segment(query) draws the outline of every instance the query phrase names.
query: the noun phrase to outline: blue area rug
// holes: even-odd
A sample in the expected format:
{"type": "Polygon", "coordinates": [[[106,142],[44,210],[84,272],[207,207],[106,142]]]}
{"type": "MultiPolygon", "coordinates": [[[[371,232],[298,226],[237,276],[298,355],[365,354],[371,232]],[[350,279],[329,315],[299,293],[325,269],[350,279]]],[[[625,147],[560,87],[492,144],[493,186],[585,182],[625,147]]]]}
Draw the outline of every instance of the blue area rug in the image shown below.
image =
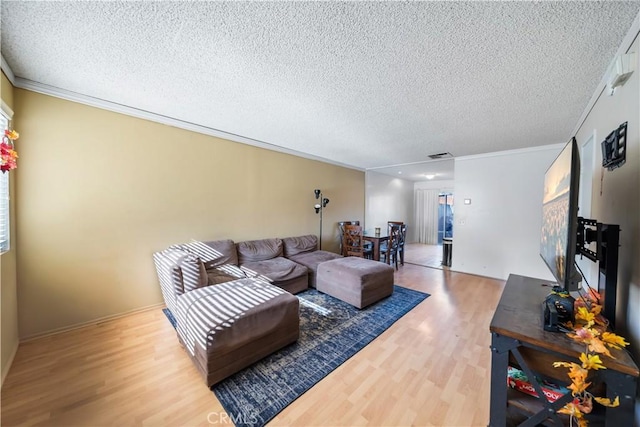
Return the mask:
{"type": "MultiPolygon", "coordinates": [[[[296,295],[300,300],[300,337],[298,341],[213,386],[212,389],[232,421],[238,426],[262,426],[332,371],[363,348],[400,318],[430,295],[398,286],[394,286],[394,294],[373,305],[361,310],[339,300],[311,289],[296,295]]],[[[175,320],[166,308],[165,313],[175,327],[175,320]]]]}

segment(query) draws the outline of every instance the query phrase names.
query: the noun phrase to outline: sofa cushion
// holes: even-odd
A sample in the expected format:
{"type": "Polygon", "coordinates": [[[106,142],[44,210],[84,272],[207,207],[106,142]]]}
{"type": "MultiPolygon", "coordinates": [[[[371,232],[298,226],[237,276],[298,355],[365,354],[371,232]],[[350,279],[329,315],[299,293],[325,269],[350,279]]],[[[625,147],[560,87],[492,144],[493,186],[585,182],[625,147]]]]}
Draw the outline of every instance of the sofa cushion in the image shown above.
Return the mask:
{"type": "Polygon", "coordinates": [[[248,262],[242,264],[242,268],[249,277],[260,276],[274,282],[279,282],[296,278],[302,276],[306,276],[308,272],[306,267],[282,257],[272,258],[272,259],[248,262]]]}
{"type": "Polygon", "coordinates": [[[303,236],[282,238],[284,249],[284,256],[288,258],[295,255],[302,253],[316,251],[317,249],[317,237],[314,235],[307,235],[303,236]]]}
{"type": "Polygon", "coordinates": [[[228,264],[238,265],[238,259],[235,244],[232,240],[228,240],[207,241],[209,242],[193,241],[188,243],[173,245],[169,248],[185,251],[198,256],[203,262],[207,270],[221,265],[228,264]]]}
{"type": "Polygon", "coordinates": [[[182,294],[208,285],[208,278],[206,270],[202,261],[195,255],[189,253],[185,253],[177,258],[172,270],[172,276],[179,286],[176,286],[179,292],[180,284],[182,284],[182,294]]]}
{"type": "Polygon", "coordinates": [[[326,251],[318,250],[319,251],[314,251],[299,253],[290,257],[291,260],[299,264],[306,266],[309,270],[309,286],[315,288],[316,286],[316,276],[318,265],[326,261],[342,258],[342,256],[338,254],[326,251]]]}
{"type": "Polygon", "coordinates": [[[272,238],[270,239],[265,239],[241,242],[236,244],[239,264],[242,265],[248,262],[256,262],[281,257],[283,253],[283,247],[282,240],[278,238],[272,238]]]}
{"type": "Polygon", "coordinates": [[[319,264],[323,262],[332,260],[342,258],[342,256],[338,254],[326,251],[314,251],[312,252],[307,252],[294,255],[290,259],[295,262],[305,266],[311,270],[315,272],[319,264]]]}
{"type": "Polygon", "coordinates": [[[207,269],[208,283],[210,285],[215,285],[223,283],[234,280],[245,278],[247,277],[243,270],[238,267],[234,265],[228,264],[224,265],[207,269]]]}
{"type": "Polygon", "coordinates": [[[229,264],[238,266],[238,258],[235,244],[233,240],[228,239],[226,240],[220,240],[203,242],[210,250],[208,251],[210,255],[209,259],[203,260],[207,269],[229,264]]]}

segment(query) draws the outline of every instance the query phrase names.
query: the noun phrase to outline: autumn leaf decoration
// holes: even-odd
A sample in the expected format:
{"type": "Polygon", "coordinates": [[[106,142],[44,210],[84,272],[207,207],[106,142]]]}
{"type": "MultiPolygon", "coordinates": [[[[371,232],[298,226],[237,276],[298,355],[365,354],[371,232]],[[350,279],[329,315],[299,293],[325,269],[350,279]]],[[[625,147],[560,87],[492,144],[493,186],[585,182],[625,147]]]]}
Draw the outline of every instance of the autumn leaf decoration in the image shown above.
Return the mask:
{"type": "Polygon", "coordinates": [[[2,138],[2,142],[0,144],[0,171],[5,172],[15,169],[17,166],[17,161],[18,155],[14,148],[14,141],[19,138],[19,134],[14,130],[6,129],[2,138]]]}
{"type": "Polygon", "coordinates": [[[584,416],[592,411],[594,400],[601,405],[609,407],[619,407],[619,396],[612,400],[595,396],[587,390],[591,384],[588,380],[590,372],[601,369],[606,369],[599,355],[604,355],[613,358],[608,348],[621,349],[629,344],[624,338],[613,333],[605,332],[606,322],[600,314],[602,307],[596,304],[592,304],[590,309],[579,307],[576,313],[576,324],[571,326],[573,331],[567,334],[572,339],[585,345],[585,350],[579,357],[580,363],[570,362],[554,362],[553,366],[568,368],[568,376],[571,382],[568,387],[571,391],[574,399],[557,412],[571,416],[571,425],[575,421],[579,427],[587,427],[588,423],[584,416]]]}

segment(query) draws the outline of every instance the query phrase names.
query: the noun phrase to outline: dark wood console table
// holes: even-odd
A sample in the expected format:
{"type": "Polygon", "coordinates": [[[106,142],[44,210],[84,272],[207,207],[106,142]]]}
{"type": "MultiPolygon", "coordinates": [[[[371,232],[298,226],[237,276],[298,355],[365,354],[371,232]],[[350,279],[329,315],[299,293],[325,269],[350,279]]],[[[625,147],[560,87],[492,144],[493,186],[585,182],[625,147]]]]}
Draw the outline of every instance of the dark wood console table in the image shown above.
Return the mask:
{"type": "MultiPolygon", "coordinates": [[[[566,370],[552,367],[553,361],[577,361],[580,354],[584,349],[583,345],[572,340],[563,333],[546,332],[542,326],[542,303],[551,290],[549,283],[542,280],[511,274],[508,279],[490,326],[492,341],[490,420],[489,425],[494,427],[512,425],[511,411],[519,414],[516,424],[522,426],[535,426],[539,424],[560,425],[564,422],[555,412],[573,399],[570,392],[551,404],[545,398],[539,399],[508,388],[506,379],[508,364],[515,364],[531,379],[536,376],[567,385],[566,370]]],[[[595,395],[612,398],[619,396],[621,405],[616,408],[606,408],[598,420],[595,408],[598,404],[594,402],[594,418],[589,420],[591,425],[603,424],[609,427],[630,426],[634,424],[634,407],[639,370],[627,351],[611,349],[614,359],[601,355],[606,369],[597,371],[594,384],[601,384],[603,392],[595,395]]],[[[535,381],[531,381],[539,396],[544,395],[535,381]]]]}

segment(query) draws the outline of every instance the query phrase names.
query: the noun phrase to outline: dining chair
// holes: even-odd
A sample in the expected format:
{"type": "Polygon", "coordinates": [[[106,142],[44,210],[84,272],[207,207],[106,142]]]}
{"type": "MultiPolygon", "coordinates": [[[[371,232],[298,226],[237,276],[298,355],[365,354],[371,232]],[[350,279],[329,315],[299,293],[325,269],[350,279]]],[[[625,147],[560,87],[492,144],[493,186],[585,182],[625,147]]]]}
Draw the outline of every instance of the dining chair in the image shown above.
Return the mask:
{"type": "MultiPolygon", "coordinates": [[[[353,221],[342,221],[338,222],[339,238],[340,247],[338,252],[343,256],[343,245],[344,225],[360,225],[360,220],[355,220],[353,221]]],[[[368,258],[373,259],[373,243],[365,238],[363,244],[365,255],[369,255],[368,258]]],[[[364,234],[364,228],[363,231],[364,234]]]]}
{"type": "Polygon", "coordinates": [[[406,223],[405,225],[403,221],[387,221],[388,227],[392,225],[399,225],[401,228],[401,238],[399,242],[398,243],[398,249],[400,260],[400,264],[404,266],[404,249],[406,237],[406,223]]]}
{"type": "Polygon", "coordinates": [[[400,224],[400,239],[398,243],[398,249],[400,261],[400,264],[404,266],[404,251],[405,247],[406,235],[407,226],[406,224],[402,224],[401,226],[400,224]]]}
{"type": "Polygon", "coordinates": [[[372,250],[365,248],[362,227],[358,225],[344,225],[343,244],[343,256],[353,256],[365,258],[372,258],[372,250]]]}
{"type": "Polygon", "coordinates": [[[344,255],[343,251],[344,231],[344,227],[347,225],[360,225],[360,221],[359,220],[356,220],[352,221],[341,221],[336,224],[338,224],[339,238],[339,254],[344,255]]]}
{"type": "Polygon", "coordinates": [[[399,245],[402,238],[401,231],[401,226],[396,224],[388,224],[388,241],[382,244],[380,248],[380,253],[381,261],[384,256],[384,261],[388,264],[395,263],[395,269],[398,270],[398,255],[399,245]]]}

